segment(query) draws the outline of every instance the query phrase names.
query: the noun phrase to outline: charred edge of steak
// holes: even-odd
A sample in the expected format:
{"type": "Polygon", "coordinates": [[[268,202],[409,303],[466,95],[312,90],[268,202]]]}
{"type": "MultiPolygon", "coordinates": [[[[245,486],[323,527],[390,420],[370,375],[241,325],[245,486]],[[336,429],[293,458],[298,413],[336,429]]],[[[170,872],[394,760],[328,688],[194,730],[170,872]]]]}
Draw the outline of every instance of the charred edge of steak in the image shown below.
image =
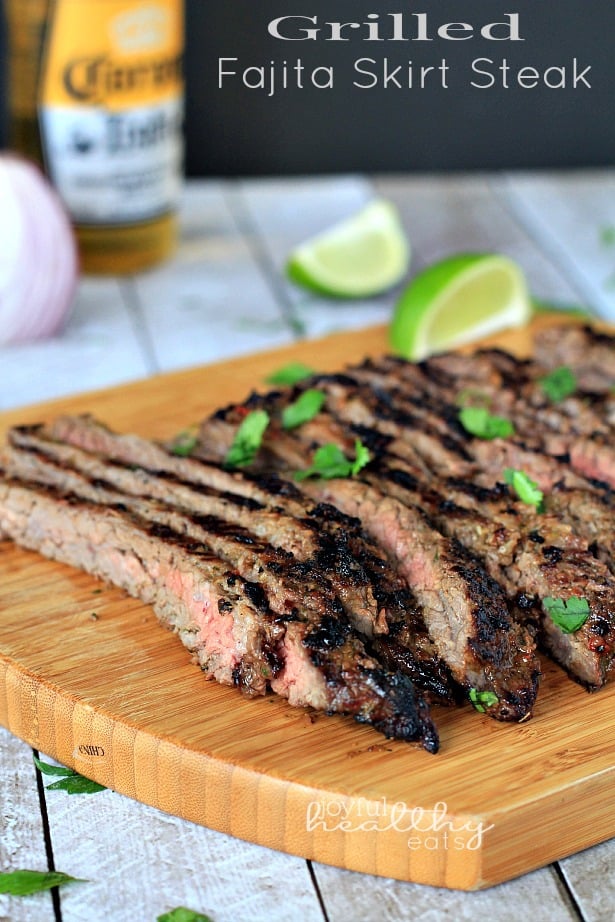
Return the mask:
{"type": "Polygon", "coordinates": [[[539,664],[534,652],[534,643],[527,631],[513,621],[507,606],[503,605],[503,594],[501,585],[486,572],[481,561],[452,537],[452,544],[456,558],[455,569],[465,582],[472,605],[474,631],[469,640],[469,645],[482,665],[498,698],[498,705],[492,716],[500,720],[524,720],[530,713],[536,699],[541,674],[539,664]]]}
{"type": "Polygon", "coordinates": [[[420,740],[427,752],[436,753],[439,748],[439,739],[425,700],[417,695],[415,687],[408,677],[396,672],[389,672],[371,658],[345,617],[325,617],[316,625],[308,625],[302,644],[309,650],[311,663],[325,675],[333,700],[330,712],[341,711],[352,715],[357,722],[369,724],[389,738],[411,741],[420,740]]]}
{"type": "Polygon", "coordinates": [[[327,497],[334,492],[338,503],[348,511],[361,516],[364,526],[384,547],[423,607],[424,618],[440,657],[445,660],[456,680],[468,690],[474,687],[495,692],[498,703],[486,710],[491,716],[515,721],[527,717],[535,695],[538,669],[533,643],[524,630],[509,618],[505,595],[495,581],[490,581],[478,563],[454,542],[435,531],[420,510],[363,483],[345,481],[308,484],[310,494],[327,497]],[[493,637],[494,649],[488,649],[488,638],[493,637]],[[527,706],[522,714],[519,709],[525,700],[527,706]],[[481,599],[481,593],[487,591],[489,596],[481,599]]]}
{"type": "Polygon", "coordinates": [[[385,635],[374,638],[369,645],[379,660],[391,671],[398,671],[408,676],[411,681],[426,694],[429,703],[446,706],[459,705],[465,700],[465,692],[455,681],[445,663],[438,657],[420,659],[415,656],[412,649],[399,643],[385,635]]]}

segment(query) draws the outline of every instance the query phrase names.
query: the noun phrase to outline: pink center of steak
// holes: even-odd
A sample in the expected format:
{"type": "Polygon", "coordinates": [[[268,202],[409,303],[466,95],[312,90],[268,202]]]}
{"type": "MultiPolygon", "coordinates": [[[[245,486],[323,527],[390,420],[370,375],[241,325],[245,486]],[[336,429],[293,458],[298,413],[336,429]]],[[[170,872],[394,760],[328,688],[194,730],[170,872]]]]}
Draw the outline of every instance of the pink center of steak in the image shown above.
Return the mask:
{"type": "Polygon", "coordinates": [[[301,644],[299,634],[302,630],[297,625],[289,624],[282,646],[282,657],[284,661],[284,666],[281,672],[270,683],[273,691],[287,699],[292,706],[311,706],[320,710],[326,709],[329,699],[322,675],[311,662],[308,651],[301,644]]]}

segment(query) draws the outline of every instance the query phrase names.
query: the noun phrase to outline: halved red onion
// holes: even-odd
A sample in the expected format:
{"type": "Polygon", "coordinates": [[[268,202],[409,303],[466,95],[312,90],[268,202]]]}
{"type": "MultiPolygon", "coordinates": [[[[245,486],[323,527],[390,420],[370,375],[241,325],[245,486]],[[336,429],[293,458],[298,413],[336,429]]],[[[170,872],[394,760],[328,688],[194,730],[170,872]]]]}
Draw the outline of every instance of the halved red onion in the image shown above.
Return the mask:
{"type": "Polygon", "coordinates": [[[0,346],[49,337],[61,328],[72,305],[78,274],[78,257],[74,234],[65,210],[56,192],[35,164],[4,152],[0,157],[0,346]]]}

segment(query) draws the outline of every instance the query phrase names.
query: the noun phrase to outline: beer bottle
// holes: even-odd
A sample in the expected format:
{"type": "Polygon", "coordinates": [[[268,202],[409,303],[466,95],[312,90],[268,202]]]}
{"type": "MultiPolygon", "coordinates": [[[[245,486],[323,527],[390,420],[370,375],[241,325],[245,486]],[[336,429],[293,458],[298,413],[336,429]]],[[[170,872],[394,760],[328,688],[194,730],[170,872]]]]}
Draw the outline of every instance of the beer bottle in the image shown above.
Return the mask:
{"type": "Polygon", "coordinates": [[[61,196],[74,222],[84,272],[129,273],[157,263],[172,252],[176,238],[176,211],[182,168],[183,71],[183,0],[5,0],[9,40],[9,134],[11,147],[41,164],[61,196]]]}

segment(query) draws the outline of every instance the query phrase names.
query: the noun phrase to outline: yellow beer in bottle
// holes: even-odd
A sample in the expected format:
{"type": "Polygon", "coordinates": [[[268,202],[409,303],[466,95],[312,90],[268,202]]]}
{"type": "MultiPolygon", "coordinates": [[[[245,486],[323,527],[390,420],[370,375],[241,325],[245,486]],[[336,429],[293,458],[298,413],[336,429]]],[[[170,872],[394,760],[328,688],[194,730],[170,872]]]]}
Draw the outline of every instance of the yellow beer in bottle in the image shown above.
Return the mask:
{"type": "Polygon", "coordinates": [[[74,223],[84,272],[129,273],[157,263],[172,252],[176,238],[176,212],[182,169],[183,70],[183,5],[181,0],[6,0],[9,34],[11,145],[41,163],[63,200],[74,223]]]}

